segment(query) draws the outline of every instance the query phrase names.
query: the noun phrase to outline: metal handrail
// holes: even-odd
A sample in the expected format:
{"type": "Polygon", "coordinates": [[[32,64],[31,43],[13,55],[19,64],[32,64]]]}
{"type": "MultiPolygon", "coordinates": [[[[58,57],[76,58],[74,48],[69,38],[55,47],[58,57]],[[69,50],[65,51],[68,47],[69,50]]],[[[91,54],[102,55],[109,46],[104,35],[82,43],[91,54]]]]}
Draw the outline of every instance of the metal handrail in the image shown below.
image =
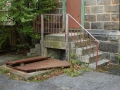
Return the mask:
{"type": "Polygon", "coordinates": [[[69,14],[67,15],[69,16],[81,27],[94,39],[96,40],[94,41],[98,41],[96,42],[100,43],[92,34],[87,31],[89,30],[87,30],[76,20],[69,14]]]}
{"type": "MultiPolygon", "coordinates": [[[[98,48],[100,43],[92,34],[88,32],[89,31],[85,29],[76,19],[69,14],[66,14],[67,18],[69,17],[73,19],[82,29],[83,30],[90,35],[90,37],[94,39],[95,42],[96,40],[96,69],[98,66],[98,48]]],[[[93,55],[94,57],[94,52],[93,55]]],[[[88,55],[89,55],[89,54],[88,53],[88,55]]]]}

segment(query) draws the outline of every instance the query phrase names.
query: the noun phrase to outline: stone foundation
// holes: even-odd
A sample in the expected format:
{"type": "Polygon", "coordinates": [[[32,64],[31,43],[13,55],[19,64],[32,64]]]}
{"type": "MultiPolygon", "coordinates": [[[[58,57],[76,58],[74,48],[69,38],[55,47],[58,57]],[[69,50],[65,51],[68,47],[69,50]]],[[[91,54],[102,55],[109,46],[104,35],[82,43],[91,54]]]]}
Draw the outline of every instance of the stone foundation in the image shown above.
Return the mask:
{"type": "Polygon", "coordinates": [[[106,30],[120,30],[119,19],[120,21],[120,12],[119,14],[120,8],[119,10],[120,4],[120,0],[85,0],[85,28],[88,29],[94,29],[101,30],[99,29],[106,30]]]}
{"type": "Polygon", "coordinates": [[[120,53],[120,32],[116,30],[89,30],[89,31],[92,35],[96,37],[96,40],[97,38],[100,42],[99,46],[99,50],[103,52],[103,54],[104,52],[103,57],[109,60],[111,60],[111,62],[118,63],[118,61],[117,57],[120,53]]]}

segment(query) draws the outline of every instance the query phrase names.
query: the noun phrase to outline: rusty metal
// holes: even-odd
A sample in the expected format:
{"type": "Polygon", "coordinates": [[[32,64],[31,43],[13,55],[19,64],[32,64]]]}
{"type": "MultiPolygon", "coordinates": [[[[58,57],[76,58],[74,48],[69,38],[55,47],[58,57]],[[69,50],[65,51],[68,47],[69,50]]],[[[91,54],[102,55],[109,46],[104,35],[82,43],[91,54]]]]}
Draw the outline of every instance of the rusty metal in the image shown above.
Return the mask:
{"type": "Polygon", "coordinates": [[[21,71],[28,72],[30,72],[40,70],[44,70],[56,68],[58,68],[62,67],[60,68],[65,67],[69,67],[71,64],[70,63],[66,61],[62,61],[50,58],[47,58],[47,59],[39,61],[33,63],[25,64],[21,66],[21,65],[13,67],[9,66],[7,66],[21,71]]]}
{"type": "Polygon", "coordinates": [[[14,61],[7,62],[6,65],[14,65],[24,63],[24,64],[29,63],[30,63],[43,60],[50,58],[51,57],[47,57],[39,56],[38,57],[34,57],[23,59],[18,60],[14,61]]]}
{"type": "MultiPolygon", "coordinates": [[[[98,49],[99,41],[85,29],[74,17],[69,14],[68,13],[69,18],[68,18],[70,21],[70,17],[74,22],[76,22],[77,25],[79,25],[79,29],[82,29],[77,31],[76,32],[76,27],[72,28],[72,30],[67,33],[69,33],[69,37],[72,38],[73,42],[77,43],[75,44],[80,43],[81,44],[81,48],[85,49],[84,48],[84,46],[87,50],[87,46],[90,45],[91,48],[90,48],[92,52],[91,51],[91,56],[89,52],[86,54],[88,54],[90,58],[95,56],[96,54],[96,68],[98,64],[98,49]],[[95,44],[96,48],[96,52],[94,52],[92,46],[93,48],[95,44]],[[77,33],[78,38],[74,38],[74,37],[77,33]],[[79,39],[79,32],[81,36],[82,34],[82,38],[80,37],[79,39]],[[79,41],[81,42],[78,42],[79,41]]],[[[70,24],[71,23],[67,24],[70,25],[70,24]]]]}
{"type": "Polygon", "coordinates": [[[96,42],[96,69],[98,66],[98,42],[96,42]]]}
{"type": "Polygon", "coordinates": [[[36,18],[37,19],[33,22],[34,32],[41,33],[41,31],[44,27],[44,32],[45,34],[49,34],[52,33],[50,34],[57,33],[61,33],[59,32],[63,30],[63,26],[62,21],[63,23],[63,16],[65,15],[61,14],[44,14],[44,16],[41,15],[41,19],[40,16],[36,18]]]}

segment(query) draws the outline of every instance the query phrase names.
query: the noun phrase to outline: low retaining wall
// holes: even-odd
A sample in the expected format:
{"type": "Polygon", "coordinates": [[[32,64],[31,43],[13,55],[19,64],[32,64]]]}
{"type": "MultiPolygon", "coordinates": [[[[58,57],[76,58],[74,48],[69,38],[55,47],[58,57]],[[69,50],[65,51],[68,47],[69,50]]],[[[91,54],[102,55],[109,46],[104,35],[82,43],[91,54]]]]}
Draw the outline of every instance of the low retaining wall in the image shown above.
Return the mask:
{"type": "Polygon", "coordinates": [[[117,57],[120,53],[120,32],[117,30],[89,30],[90,33],[97,38],[100,42],[99,46],[99,50],[103,52],[104,54],[103,53],[104,58],[108,58],[106,59],[110,60],[115,63],[118,63],[118,61],[117,57]]]}

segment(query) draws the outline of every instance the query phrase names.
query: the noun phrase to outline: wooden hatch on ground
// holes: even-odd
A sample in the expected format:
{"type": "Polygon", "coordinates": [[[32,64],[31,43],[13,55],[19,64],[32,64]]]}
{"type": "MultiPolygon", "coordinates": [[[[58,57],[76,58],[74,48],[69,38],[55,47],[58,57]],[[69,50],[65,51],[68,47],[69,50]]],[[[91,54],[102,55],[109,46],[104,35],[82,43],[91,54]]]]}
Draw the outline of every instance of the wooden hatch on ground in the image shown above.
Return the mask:
{"type": "Polygon", "coordinates": [[[31,72],[40,70],[44,70],[56,68],[64,67],[68,67],[72,64],[68,63],[70,62],[58,60],[57,59],[53,59],[49,57],[45,57],[39,56],[37,57],[35,57],[23,59],[18,60],[9,62],[6,63],[6,66],[14,69],[26,72],[31,72]]]}

